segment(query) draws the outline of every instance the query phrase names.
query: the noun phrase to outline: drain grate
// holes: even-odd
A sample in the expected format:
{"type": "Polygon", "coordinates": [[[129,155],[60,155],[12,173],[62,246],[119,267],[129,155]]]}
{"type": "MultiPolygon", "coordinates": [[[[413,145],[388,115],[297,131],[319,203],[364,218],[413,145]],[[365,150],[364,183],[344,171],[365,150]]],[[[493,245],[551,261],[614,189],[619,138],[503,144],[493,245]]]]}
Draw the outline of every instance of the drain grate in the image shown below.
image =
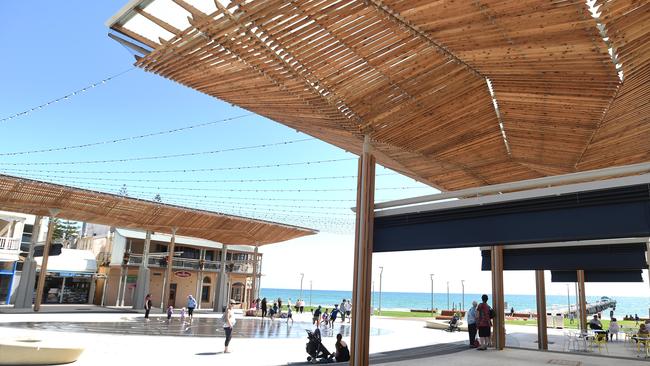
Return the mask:
{"type": "Polygon", "coordinates": [[[552,359],[548,361],[547,364],[561,365],[568,366],[582,366],[582,362],[578,361],[565,360],[557,359],[552,359]]]}

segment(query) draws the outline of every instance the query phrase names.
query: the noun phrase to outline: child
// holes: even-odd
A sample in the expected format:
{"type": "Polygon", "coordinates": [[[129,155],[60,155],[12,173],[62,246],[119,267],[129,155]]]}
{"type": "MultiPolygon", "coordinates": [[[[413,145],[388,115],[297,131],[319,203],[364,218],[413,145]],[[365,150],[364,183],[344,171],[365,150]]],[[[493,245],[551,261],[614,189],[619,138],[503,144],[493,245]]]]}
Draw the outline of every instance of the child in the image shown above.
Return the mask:
{"type": "Polygon", "coordinates": [[[330,324],[329,323],[329,310],[327,309],[325,309],[325,311],[322,316],[322,323],[324,323],[326,325],[330,324]]]}
{"type": "Polygon", "coordinates": [[[173,314],[174,309],[173,306],[169,306],[167,310],[167,320],[171,320],[171,318],[173,314]]]}
{"type": "Polygon", "coordinates": [[[291,319],[291,322],[293,326],[292,311],[291,306],[288,307],[287,318],[287,325],[289,321],[289,319],[291,319]]]}
{"type": "Polygon", "coordinates": [[[181,308],[180,315],[180,319],[183,324],[185,321],[186,314],[186,310],[183,306],[183,308],[181,308]]]}
{"type": "Polygon", "coordinates": [[[333,309],[330,315],[329,324],[332,329],[340,311],[338,307],[338,304],[335,304],[333,309]]]}

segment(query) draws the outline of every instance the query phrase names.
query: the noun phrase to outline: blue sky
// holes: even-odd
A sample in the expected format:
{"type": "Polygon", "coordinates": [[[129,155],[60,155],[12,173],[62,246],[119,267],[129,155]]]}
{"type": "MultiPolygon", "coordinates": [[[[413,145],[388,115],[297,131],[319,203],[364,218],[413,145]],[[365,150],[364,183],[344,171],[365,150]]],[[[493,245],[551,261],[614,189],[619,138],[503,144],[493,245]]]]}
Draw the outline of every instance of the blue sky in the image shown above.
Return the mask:
{"type": "MultiPolygon", "coordinates": [[[[188,157],[102,164],[14,165],[9,164],[72,162],[143,157],[211,151],[305,139],[310,137],[157,76],[134,69],[125,74],[80,94],[24,116],[0,123],[3,140],[1,153],[74,145],[155,132],[242,115],[250,116],[201,128],[123,143],[107,144],[90,148],[2,157],[0,168],[7,172],[62,182],[116,192],[121,184],[127,184],[130,195],[151,198],[159,191],[164,201],[177,204],[200,204],[219,211],[261,212],[269,219],[282,214],[309,216],[315,221],[352,216],[349,210],[354,198],[355,178],[279,182],[195,183],[133,182],[125,179],[188,180],[237,180],[340,176],[355,176],[357,163],[354,159],[334,163],[196,173],[140,174],[103,173],[120,171],[194,169],[238,167],[351,158],[355,156],[316,140],[271,147],[188,157]],[[264,201],[252,206],[251,197],[269,198],[270,194],[275,198],[292,200],[283,203],[295,205],[302,200],[335,199],[348,201],[324,203],[304,201],[305,208],[281,207],[271,214],[273,201],[264,201]],[[333,192],[233,192],[253,189],[340,189],[333,192]],[[69,173],[63,171],[97,171],[97,174],[69,173]],[[91,177],[114,180],[93,181],[91,177]],[[222,197],[241,197],[246,199],[227,199],[222,197]],[[35,170],[48,170],[61,172],[39,172],[35,170]],[[203,195],[220,198],[204,199],[203,195]]],[[[98,2],[89,8],[85,2],[71,1],[62,3],[1,3],[0,12],[5,30],[0,36],[7,53],[0,61],[3,70],[0,100],[0,119],[12,115],[131,68],[134,60],[130,51],[107,37],[108,30],[103,23],[122,6],[122,2],[98,2]]],[[[393,175],[378,177],[378,199],[382,200],[433,192],[415,181],[393,175]],[[391,187],[421,187],[418,189],[380,190],[391,187]]],[[[292,217],[291,223],[314,226],[307,218],[301,223],[292,217]]]]}
{"type": "MultiPolygon", "coordinates": [[[[131,196],[151,199],[159,192],[164,202],[262,218],[315,228],[324,232],[316,236],[262,248],[265,254],[263,287],[296,287],[301,272],[320,289],[351,289],[353,235],[352,231],[355,178],[268,182],[168,182],[172,180],[263,180],[285,178],[356,176],[356,157],[315,139],[278,146],[177,158],[99,164],[27,165],[36,163],[73,162],[155,156],[220,150],[306,139],[306,135],[139,69],[132,69],[125,74],[80,94],[24,116],[0,122],[0,171],[115,193],[125,183],[131,196]],[[34,153],[11,156],[7,153],[85,144],[173,129],[243,115],[247,117],[181,132],[125,142],[45,153],[34,153]],[[225,168],[326,160],[351,159],[333,163],[189,173],[114,173],[118,171],[225,168]],[[302,190],[298,192],[240,191],[240,190],[302,190]],[[340,191],[308,192],[315,189],[340,191]],[[38,172],[34,170],[52,170],[61,172],[38,172]],[[141,180],[160,180],[164,182],[145,182],[141,180]],[[90,175],[82,172],[101,171],[90,175]]],[[[0,2],[0,43],[3,50],[0,65],[0,120],[132,68],[132,53],[108,37],[105,21],[127,2],[123,1],[79,1],[47,2],[0,2]]],[[[467,292],[484,292],[490,285],[489,275],[480,271],[479,249],[375,255],[374,266],[384,265],[385,291],[429,291],[429,273],[435,273],[440,283],[465,279],[467,292]]],[[[376,201],[436,193],[433,189],[378,167],[376,201]]],[[[506,282],[506,293],[533,293],[533,275],[518,273],[506,282]]],[[[618,289],[629,295],[647,292],[647,283],[618,289]]],[[[548,288],[549,293],[564,293],[564,284],[548,288]]]]}

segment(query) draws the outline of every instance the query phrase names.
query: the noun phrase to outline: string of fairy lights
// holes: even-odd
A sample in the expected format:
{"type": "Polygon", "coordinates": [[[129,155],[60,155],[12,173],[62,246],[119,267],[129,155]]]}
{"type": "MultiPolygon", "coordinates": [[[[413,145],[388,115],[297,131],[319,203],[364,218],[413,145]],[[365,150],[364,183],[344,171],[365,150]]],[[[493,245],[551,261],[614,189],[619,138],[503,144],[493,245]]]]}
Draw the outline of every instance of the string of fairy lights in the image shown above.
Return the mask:
{"type": "Polygon", "coordinates": [[[0,152],[0,156],[14,156],[39,153],[44,153],[86,148],[103,145],[127,142],[153,137],[167,135],[214,125],[229,122],[247,117],[253,116],[253,114],[244,114],[236,116],[224,118],[212,121],[199,123],[177,128],[153,132],[149,133],[99,141],[88,143],[55,147],[46,148],[31,150],[8,152],[0,152]]]}
{"type": "Polygon", "coordinates": [[[44,103],[5,117],[0,119],[0,124],[20,117],[26,116],[32,113],[43,109],[49,106],[69,99],[82,94],[90,90],[105,84],[125,74],[134,69],[132,66],[131,68],[105,78],[93,83],[89,84],[86,86],[44,103]]]}
{"type": "MultiPolygon", "coordinates": [[[[351,208],[355,203],[354,195],[358,177],[354,174],[307,174],[295,176],[294,172],[310,170],[336,172],[349,169],[357,158],[352,156],[324,159],[298,159],[290,161],[277,161],[272,154],[277,148],[295,146],[296,151],[308,151],[310,147],[296,147],[318,140],[309,136],[302,138],[237,146],[220,146],[216,149],[188,151],[169,154],[146,155],[84,160],[56,159],[49,161],[0,161],[0,173],[28,179],[32,179],[162,203],[313,228],[334,233],[351,233],[355,218],[351,208]],[[184,168],[176,168],[188,158],[257,150],[264,150],[263,154],[254,155],[264,159],[271,158],[272,164],[261,161],[229,166],[215,166],[212,159],[184,168]],[[127,167],[130,163],[164,161],[176,159],[170,168],[144,167],[127,167]],[[116,168],[82,169],[84,165],[91,165],[113,164],[116,168]],[[61,166],[74,165],[73,169],[35,168],[41,166],[61,166]],[[260,172],[250,177],[248,172],[260,172]]],[[[83,143],[13,151],[0,151],[0,156],[19,159],[28,155],[62,153],[121,143],[135,143],[142,140],[228,123],[244,122],[255,114],[249,113],[168,129],[83,143]]],[[[85,92],[127,73],[129,69],[43,104],[0,119],[0,123],[24,116],[85,92]]],[[[425,186],[379,185],[376,190],[382,192],[429,189],[425,186]]],[[[376,177],[397,177],[396,173],[387,170],[376,177]]],[[[283,155],[300,156],[304,154],[288,154],[283,155]]],[[[123,148],[114,151],[129,151],[123,148]]]]}

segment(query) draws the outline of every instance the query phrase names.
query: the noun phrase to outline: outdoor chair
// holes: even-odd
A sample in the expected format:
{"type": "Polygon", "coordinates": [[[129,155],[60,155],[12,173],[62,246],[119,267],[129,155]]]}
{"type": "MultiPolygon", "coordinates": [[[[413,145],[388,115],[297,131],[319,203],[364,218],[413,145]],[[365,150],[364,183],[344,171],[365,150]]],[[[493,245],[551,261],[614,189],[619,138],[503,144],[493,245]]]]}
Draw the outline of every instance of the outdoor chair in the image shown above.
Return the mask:
{"type": "Polygon", "coordinates": [[[641,347],[643,347],[645,354],[646,357],[650,357],[650,337],[644,336],[646,337],[640,337],[639,338],[637,334],[634,335],[634,339],[638,342],[636,342],[637,353],[641,353],[641,347]]]}
{"type": "Polygon", "coordinates": [[[563,351],[578,351],[579,341],[579,340],[575,333],[571,331],[565,331],[564,334],[564,338],[563,351]]]}
{"type": "Polygon", "coordinates": [[[591,343],[590,346],[593,347],[597,347],[599,352],[602,352],[602,349],[603,345],[606,350],[607,354],[609,354],[608,348],[607,345],[607,334],[603,332],[599,333],[595,333],[591,339],[591,343]]]}

